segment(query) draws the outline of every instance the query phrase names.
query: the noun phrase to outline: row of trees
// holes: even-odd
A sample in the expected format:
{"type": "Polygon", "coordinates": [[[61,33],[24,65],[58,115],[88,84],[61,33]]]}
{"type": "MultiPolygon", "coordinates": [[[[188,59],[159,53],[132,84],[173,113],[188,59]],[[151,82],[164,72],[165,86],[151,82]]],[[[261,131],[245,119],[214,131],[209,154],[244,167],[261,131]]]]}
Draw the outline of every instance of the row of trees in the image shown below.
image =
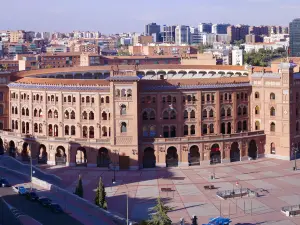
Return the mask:
{"type": "Polygon", "coordinates": [[[264,67],[269,66],[271,60],[278,58],[287,57],[287,51],[283,48],[279,48],[275,50],[269,50],[261,49],[257,52],[244,53],[244,63],[254,66],[262,66],[264,67]]]}
{"type": "MultiPolygon", "coordinates": [[[[104,185],[101,177],[100,177],[98,186],[96,191],[96,195],[94,201],[95,204],[101,208],[107,210],[106,194],[104,185]]],[[[82,198],[83,198],[84,195],[82,181],[82,176],[80,175],[79,177],[77,186],[76,186],[74,194],[82,198]]]]}
{"type": "MultiPolygon", "coordinates": [[[[169,218],[167,214],[172,208],[165,205],[162,200],[158,197],[156,206],[153,209],[153,214],[152,214],[150,219],[145,221],[143,221],[139,224],[144,225],[171,225],[172,223],[171,219],[169,218]]],[[[96,191],[96,195],[94,201],[95,204],[101,208],[107,210],[106,194],[104,185],[101,177],[100,177],[98,186],[96,191]]],[[[76,186],[74,194],[82,198],[83,198],[84,194],[82,180],[82,176],[80,175],[79,177],[77,186],[76,186]]]]}

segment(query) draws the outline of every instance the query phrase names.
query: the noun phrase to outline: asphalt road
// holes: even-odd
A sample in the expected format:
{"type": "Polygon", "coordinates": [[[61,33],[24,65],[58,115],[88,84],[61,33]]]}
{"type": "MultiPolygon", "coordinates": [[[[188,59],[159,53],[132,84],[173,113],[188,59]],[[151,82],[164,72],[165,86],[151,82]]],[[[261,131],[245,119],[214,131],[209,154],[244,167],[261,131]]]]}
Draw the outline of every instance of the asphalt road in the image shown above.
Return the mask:
{"type": "Polygon", "coordinates": [[[3,225],[21,225],[18,220],[14,217],[12,213],[8,208],[2,201],[0,198],[0,224],[3,225]]]}
{"type": "MultiPolygon", "coordinates": [[[[13,188],[4,188],[0,187],[0,196],[7,202],[11,205],[19,210],[23,213],[33,218],[38,221],[44,225],[68,225],[66,224],[75,225],[82,225],[82,223],[77,220],[69,215],[64,213],[62,214],[58,214],[51,212],[51,210],[40,205],[39,203],[35,202],[28,201],[24,196],[20,196],[11,189],[13,188]]],[[[0,172],[0,176],[7,178],[9,182],[13,185],[23,183],[22,181],[12,175],[4,174],[0,172]]],[[[14,219],[8,214],[5,218],[6,221],[14,219]]],[[[7,225],[5,222],[3,225],[7,225]]],[[[0,224],[2,222],[0,219],[0,224]]],[[[11,223],[13,225],[15,224],[11,223]]]]}

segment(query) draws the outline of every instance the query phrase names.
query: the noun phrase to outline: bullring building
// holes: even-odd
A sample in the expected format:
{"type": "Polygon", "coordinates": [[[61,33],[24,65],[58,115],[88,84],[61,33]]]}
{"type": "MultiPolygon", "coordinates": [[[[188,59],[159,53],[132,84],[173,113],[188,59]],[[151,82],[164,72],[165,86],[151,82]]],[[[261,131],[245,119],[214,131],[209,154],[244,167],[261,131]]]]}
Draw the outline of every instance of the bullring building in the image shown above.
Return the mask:
{"type": "Polygon", "coordinates": [[[300,87],[300,74],[292,72],[295,65],[289,63],[281,63],[276,72],[268,68],[260,68],[237,66],[153,65],[133,66],[105,66],[62,68],[24,71],[6,75],[7,84],[2,84],[3,95],[6,103],[1,106],[3,111],[7,113],[6,129],[0,132],[0,144],[11,156],[18,157],[22,160],[28,160],[30,155],[40,163],[55,165],[103,167],[117,167],[121,169],[138,169],[145,168],[205,165],[257,159],[263,157],[270,157],[288,160],[295,158],[295,149],[300,148],[300,101],[299,97],[300,87]]]}

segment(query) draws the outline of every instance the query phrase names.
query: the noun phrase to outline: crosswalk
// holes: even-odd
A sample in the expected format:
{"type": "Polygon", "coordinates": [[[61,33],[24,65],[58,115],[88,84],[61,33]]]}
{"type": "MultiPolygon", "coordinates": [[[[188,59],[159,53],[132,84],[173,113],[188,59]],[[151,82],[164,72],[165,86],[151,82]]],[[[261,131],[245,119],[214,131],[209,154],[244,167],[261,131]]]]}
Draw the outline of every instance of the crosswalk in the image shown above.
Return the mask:
{"type": "Polygon", "coordinates": [[[22,216],[26,216],[26,215],[17,209],[15,208],[11,208],[10,210],[17,219],[18,219],[22,216]]]}

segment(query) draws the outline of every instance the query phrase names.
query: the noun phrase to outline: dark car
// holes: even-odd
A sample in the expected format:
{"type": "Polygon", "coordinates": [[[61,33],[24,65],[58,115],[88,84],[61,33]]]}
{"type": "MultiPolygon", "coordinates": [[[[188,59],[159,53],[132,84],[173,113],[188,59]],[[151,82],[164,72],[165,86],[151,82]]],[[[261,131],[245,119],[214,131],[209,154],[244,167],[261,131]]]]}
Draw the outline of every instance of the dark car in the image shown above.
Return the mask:
{"type": "Polygon", "coordinates": [[[29,200],[33,201],[37,201],[39,198],[37,194],[35,193],[37,192],[29,192],[26,194],[26,198],[29,200]]]}
{"type": "Polygon", "coordinates": [[[55,203],[51,203],[49,206],[49,208],[50,208],[52,212],[59,213],[63,213],[63,210],[60,205],[55,203]]]}
{"type": "Polygon", "coordinates": [[[8,179],[2,178],[0,178],[0,187],[11,187],[11,186],[7,180],[8,179]]]}
{"type": "Polygon", "coordinates": [[[38,202],[42,205],[46,207],[50,206],[50,205],[52,202],[52,200],[46,197],[40,197],[38,200],[38,202]]]}

